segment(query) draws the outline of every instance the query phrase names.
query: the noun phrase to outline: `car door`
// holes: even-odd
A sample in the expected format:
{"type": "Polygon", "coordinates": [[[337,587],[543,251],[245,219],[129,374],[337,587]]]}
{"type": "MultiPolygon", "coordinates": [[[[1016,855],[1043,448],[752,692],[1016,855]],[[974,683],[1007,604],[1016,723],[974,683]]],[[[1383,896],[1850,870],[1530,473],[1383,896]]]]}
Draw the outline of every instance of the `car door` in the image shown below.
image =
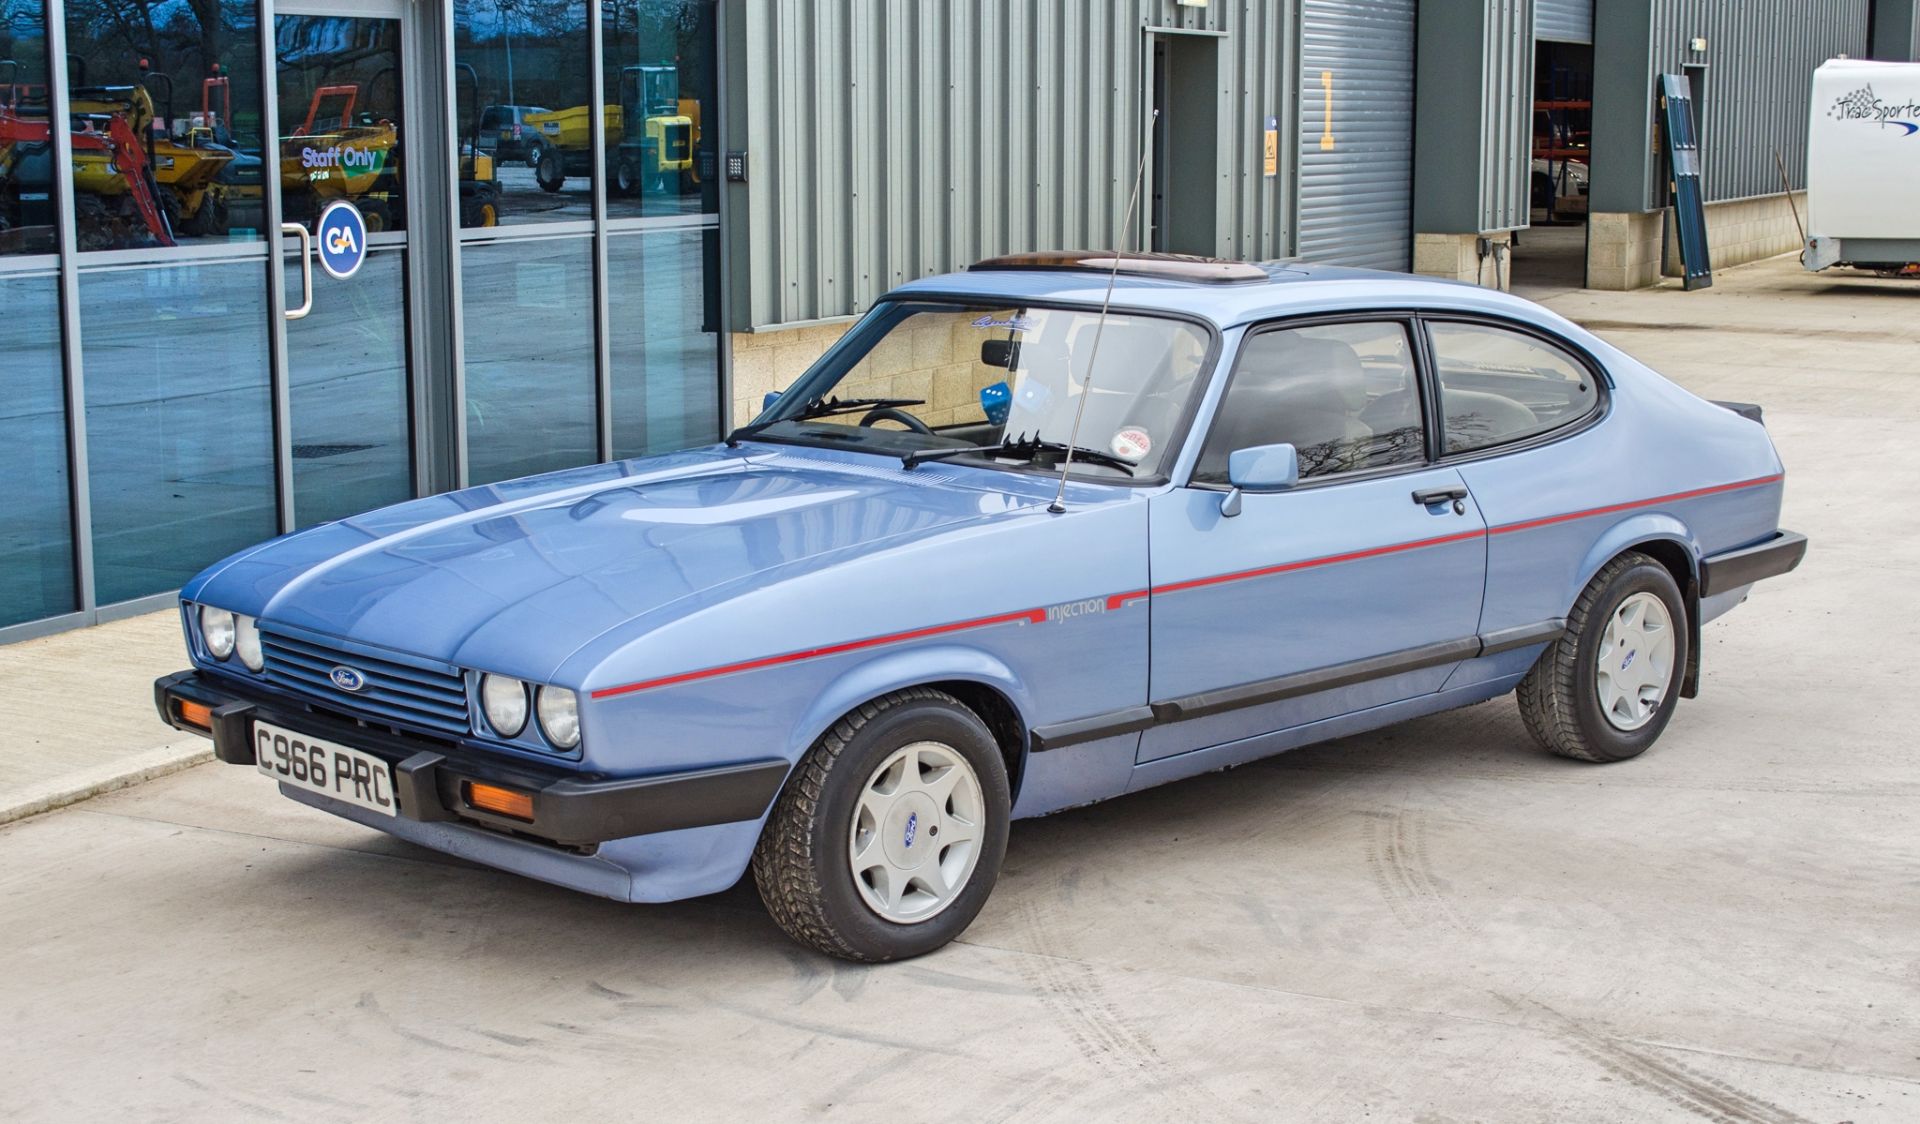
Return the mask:
{"type": "Polygon", "coordinates": [[[1433,693],[1460,662],[1475,655],[1486,570],[1486,525],[1458,470],[1433,465],[1436,449],[1421,371],[1421,341],[1404,318],[1349,318],[1256,327],[1244,340],[1190,480],[1151,501],[1150,692],[1161,721],[1144,735],[1137,759],[1149,761],[1433,693]],[[1238,515],[1222,515],[1228,455],[1238,448],[1292,443],[1300,453],[1300,483],[1286,491],[1242,495],[1238,515]]]}

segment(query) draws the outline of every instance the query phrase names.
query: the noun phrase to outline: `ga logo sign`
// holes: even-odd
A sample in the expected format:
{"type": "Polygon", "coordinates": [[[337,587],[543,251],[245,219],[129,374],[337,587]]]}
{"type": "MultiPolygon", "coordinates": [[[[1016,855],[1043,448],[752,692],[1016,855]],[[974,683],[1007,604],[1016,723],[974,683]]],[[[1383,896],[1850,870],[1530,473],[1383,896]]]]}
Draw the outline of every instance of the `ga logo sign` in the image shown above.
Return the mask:
{"type": "Polygon", "coordinates": [[[338,200],[325,207],[318,225],[319,258],[323,269],[332,277],[343,280],[352,277],[364,260],[367,248],[367,233],[364,218],[350,201],[338,200]]]}

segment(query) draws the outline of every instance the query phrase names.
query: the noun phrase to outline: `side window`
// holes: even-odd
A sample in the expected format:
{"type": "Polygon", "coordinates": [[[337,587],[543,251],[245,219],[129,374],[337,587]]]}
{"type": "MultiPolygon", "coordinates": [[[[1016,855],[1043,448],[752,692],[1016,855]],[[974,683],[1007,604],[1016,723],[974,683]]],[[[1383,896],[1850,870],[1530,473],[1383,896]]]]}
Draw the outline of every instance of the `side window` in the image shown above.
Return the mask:
{"type": "Polygon", "coordinates": [[[1591,371],[1564,350],[1521,332],[1480,324],[1431,323],[1429,327],[1441,388],[1446,452],[1467,452],[1534,436],[1585,417],[1599,400],[1591,371]]]}
{"type": "Polygon", "coordinates": [[[1229,455],[1238,449],[1289,442],[1297,448],[1302,478],[1422,461],[1425,455],[1418,380],[1406,326],[1398,321],[1373,321],[1261,332],[1250,337],[1243,346],[1194,474],[1195,482],[1226,484],[1229,455]]]}

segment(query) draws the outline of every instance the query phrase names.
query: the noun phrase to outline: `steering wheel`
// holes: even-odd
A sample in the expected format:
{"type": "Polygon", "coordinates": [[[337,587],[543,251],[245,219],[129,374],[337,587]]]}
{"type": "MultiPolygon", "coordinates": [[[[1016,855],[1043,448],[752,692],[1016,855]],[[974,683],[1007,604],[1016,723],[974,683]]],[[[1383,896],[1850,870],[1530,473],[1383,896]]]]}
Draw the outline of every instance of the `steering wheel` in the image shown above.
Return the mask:
{"type": "Polygon", "coordinates": [[[929,426],[918,418],[902,409],[894,407],[879,407],[869,412],[860,419],[859,425],[865,427],[873,426],[877,421],[886,420],[894,421],[906,426],[909,430],[925,435],[932,436],[933,432],[929,426]]]}

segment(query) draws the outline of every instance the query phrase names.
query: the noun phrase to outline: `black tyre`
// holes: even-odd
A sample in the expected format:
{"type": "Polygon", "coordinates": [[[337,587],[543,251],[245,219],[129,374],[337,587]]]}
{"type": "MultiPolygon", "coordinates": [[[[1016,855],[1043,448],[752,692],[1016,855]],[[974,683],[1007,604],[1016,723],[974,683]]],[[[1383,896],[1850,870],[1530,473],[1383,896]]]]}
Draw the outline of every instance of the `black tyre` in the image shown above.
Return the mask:
{"type": "Polygon", "coordinates": [[[944,946],[967,928],[987,900],[1005,855],[1010,797],[1005,763],[990,731],[979,717],[945,692],[915,687],[868,702],[841,719],[804,755],[774,808],[751,861],[754,878],[770,916],[791,938],[829,955],[865,963],[917,957],[944,946]]]}
{"type": "Polygon", "coordinates": [[[1519,708],[1529,732],[1548,751],[1574,759],[1600,763],[1626,760],[1645,752],[1661,735],[1677,702],[1689,656],[1688,620],[1680,589],[1667,568],[1644,554],[1628,551],[1610,562],[1587,584],[1569,616],[1567,632],[1546,649],[1517,689],[1519,708]]]}
{"type": "Polygon", "coordinates": [[[561,190],[565,181],[565,173],[562,155],[557,148],[549,146],[543,149],[536,171],[536,179],[540,187],[546,192],[555,193],[561,190]]]}
{"type": "Polygon", "coordinates": [[[641,192],[642,185],[640,171],[629,159],[622,159],[616,162],[615,177],[615,189],[620,196],[634,196],[641,192]]]}

